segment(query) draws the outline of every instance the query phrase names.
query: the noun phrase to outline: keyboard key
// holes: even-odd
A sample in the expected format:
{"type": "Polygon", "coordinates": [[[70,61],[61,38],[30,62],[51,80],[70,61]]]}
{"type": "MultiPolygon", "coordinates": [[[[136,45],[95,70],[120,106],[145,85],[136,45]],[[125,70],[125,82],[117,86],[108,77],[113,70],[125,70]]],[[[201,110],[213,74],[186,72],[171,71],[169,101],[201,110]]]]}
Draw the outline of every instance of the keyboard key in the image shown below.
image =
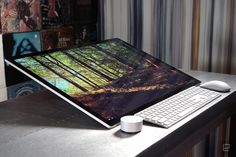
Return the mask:
{"type": "Polygon", "coordinates": [[[161,123],[162,123],[166,121],[168,119],[164,117],[159,120],[157,121],[161,123]]]}
{"type": "Polygon", "coordinates": [[[153,117],[152,120],[155,121],[159,120],[161,117],[153,117]]]}
{"type": "Polygon", "coordinates": [[[168,125],[172,122],[169,121],[167,121],[162,124],[167,125],[168,125]]]}
{"type": "Polygon", "coordinates": [[[178,116],[182,117],[183,116],[195,109],[194,107],[191,107],[178,114],[178,116]]]}

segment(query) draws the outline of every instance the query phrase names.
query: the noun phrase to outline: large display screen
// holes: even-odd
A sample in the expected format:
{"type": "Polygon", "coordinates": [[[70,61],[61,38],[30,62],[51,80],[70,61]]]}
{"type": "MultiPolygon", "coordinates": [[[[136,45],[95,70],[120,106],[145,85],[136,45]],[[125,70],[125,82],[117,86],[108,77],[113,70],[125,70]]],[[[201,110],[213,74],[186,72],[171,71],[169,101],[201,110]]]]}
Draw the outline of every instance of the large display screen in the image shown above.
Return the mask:
{"type": "Polygon", "coordinates": [[[36,54],[27,55],[7,60],[11,65],[40,82],[50,89],[59,93],[59,95],[69,100],[90,115],[103,124],[108,127],[113,126],[119,122],[120,117],[128,114],[132,114],[145,108],[188,87],[199,83],[199,81],[184,73],[151,56],[144,52],[138,50],[119,39],[111,39],[92,45],[78,48],[74,48],[54,51],[48,51],[36,54]]]}

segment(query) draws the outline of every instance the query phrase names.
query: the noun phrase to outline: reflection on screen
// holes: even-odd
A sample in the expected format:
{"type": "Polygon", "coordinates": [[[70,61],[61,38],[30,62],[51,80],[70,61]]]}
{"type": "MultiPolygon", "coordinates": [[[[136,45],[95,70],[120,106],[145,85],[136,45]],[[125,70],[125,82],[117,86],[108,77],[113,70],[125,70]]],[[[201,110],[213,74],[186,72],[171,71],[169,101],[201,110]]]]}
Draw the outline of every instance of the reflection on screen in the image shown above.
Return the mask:
{"type": "Polygon", "coordinates": [[[144,53],[140,53],[130,47],[119,40],[111,40],[96,45],[53,52],[16,59],[17,62],[63,92],[81,103],[104,118],[108,120],[112,119],[138,108],[182,86],[193,79],[179,72],[167,65],[144,53]]]}

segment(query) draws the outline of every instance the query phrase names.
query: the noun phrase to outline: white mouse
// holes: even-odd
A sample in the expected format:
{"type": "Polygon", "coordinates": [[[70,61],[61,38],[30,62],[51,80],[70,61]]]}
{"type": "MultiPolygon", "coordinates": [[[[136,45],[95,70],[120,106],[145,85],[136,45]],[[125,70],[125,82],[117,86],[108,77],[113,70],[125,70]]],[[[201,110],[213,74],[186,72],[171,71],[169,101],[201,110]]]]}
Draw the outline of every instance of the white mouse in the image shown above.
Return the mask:
{"type": "Polygon", "coordinates": [[[211,80],[213,81],[206,82],[200,85],[200,87],[205,88],[210,90],[214,90],[220,92],[229,92],[231,88],[227,83],[221,81],[215,80],[211,80]]]}

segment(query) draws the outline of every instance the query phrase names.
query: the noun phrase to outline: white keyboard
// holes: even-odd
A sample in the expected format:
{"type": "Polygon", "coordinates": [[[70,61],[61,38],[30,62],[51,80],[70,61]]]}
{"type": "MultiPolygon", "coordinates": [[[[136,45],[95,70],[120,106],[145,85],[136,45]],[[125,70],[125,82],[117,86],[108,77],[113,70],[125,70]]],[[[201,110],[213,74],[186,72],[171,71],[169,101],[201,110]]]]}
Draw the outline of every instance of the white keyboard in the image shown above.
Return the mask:
{"type": "Polygon", "coordinates": [[[212,91],[205,89],[199,87],[193,86],[166,99],[135,114],[137,116],[143,117],[144,121],[146,121],[167,128],[171,126],[190,114],[204,106],[214,100],[221,96],[218,92],[212,91]]]}

